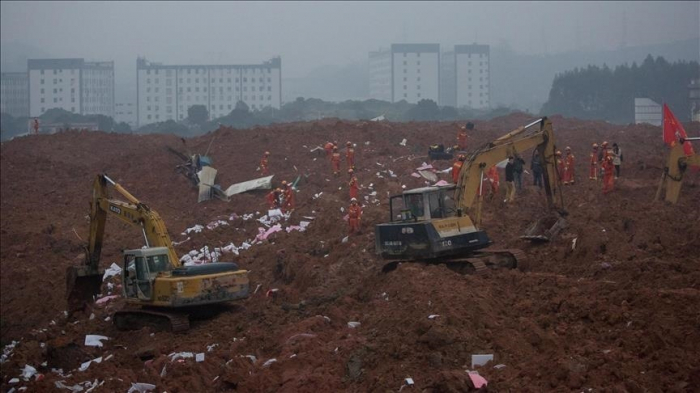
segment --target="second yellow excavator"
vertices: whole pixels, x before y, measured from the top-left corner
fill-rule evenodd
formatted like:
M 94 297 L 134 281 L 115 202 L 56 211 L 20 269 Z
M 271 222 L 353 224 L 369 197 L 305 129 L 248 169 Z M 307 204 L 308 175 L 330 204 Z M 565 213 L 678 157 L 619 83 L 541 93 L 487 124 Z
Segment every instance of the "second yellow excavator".
M 482 190 L 485 173 L 493 166 L 509 157 L 533 148 L 538 150 L 543 170 L 545 195 L 552 213 L 536 221 L 522 238 L 534 241 L 547 241 L 558 233 L 566 224 L 559 175 L 556 169 L 554 134 L 551 121 L 545 117 L 509 133 L 476 149 L 462 165 L 457 184 L 439 187 L 435 186 L 409 190 L 390 198 L 390 222 L 377 225 L 375 229 L 376 252 L 385 260 L 391 260 L 382 267 L 384 272 L 393 270 L 402 262 L 446 263 L 448 267 L 461 273 L 472 273 L 495 267 L 514 268 L 525 263 L 525 254 L 518 250 L 502 250 L 486 249 L 493 243 L 481 228 Z
M 107 216 L 112 215 L 124 222 L 139 227 L 144 237 L 145 248 L 123 251 L 122 276 L 123 293 L 128 306 L 113 315 L 114 324 L 120 329 L 136 329 L 146 325 L 174 331 L 182 331 L 189 329 L 189 314 L 206 314 L 207 307 L 247 297 L 249 293 L 248 272 L 231 262 L 218 262 L 192 266 L 182 266 L 174 249 L 164 223 L 158 214 L 104 174 L 99 174 L 94 181 L 90 215 L 90 232 L 84 265 L 69 267 L 67 271 L 67 293 L 70 311 L 74 311 L 83 308 L 101 292 L 104 271 L 99 269 L 99 265 Z M 107 192 L 108 183 L 112 185 L 127 201 L 110 198 Z

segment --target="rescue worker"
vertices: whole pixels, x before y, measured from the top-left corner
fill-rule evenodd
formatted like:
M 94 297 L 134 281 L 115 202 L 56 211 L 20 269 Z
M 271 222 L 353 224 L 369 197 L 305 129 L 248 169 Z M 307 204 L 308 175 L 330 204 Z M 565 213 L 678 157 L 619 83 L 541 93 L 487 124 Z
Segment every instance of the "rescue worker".
M 514 163 L 514 157 L 509 155 L 508 162 L 505 167 L 506 181 L 506 188 L 507 186 L 506 194 L 506 198 L 504 202 L 510 203 L 514 201 L 515 193 L 515 186 Z
M 291 185 L 286 181 L 282 181 L 282 195 L 283 199 L 282 208 L 283 212 L 292 211 L 295 207 L 295 197 L 293 189 Z
M 458 181 L 460 172 L 466 158 L 464 155 L 460 154 L 457 159 L 453 164 L 452 171 L 452 175 L 453 183 L 457 183 Z
M 592 149 L 590 156 L 590 164 L 589 179 L 592 180 L 597 180 L 598 164 L 598 144 L 593 142 Z
M 328 141 L 324 146 L 324 151 L 325 149 L 327 158 L 330 158 L 333 152 L 333 146 L 334 146 L 332 142 Z
M 602 178 L 603 173 L 603 169 L 602 166 L 605 161 L 607 156 L 608 156 L 608 143 L 609 142 L 605 141 L 601 143 L 600 150 L 598 153 L 598 156 L 599 170 Z
M 349 234 L 360 233 L 361 224 L 361 220 L 362 210 L 358 203 L 356 198 L 352 198 L 351 203 L 348 209 Z
M 466 151 L 467 145 L 467 130 L 473 130 L 474 125 L 470 122 L 469 122 L 463 127 L 459 127 L 459 132 L 457 138 L 458 142 L 458 146 L 461 151 Z
M 359 187 L 357 178 L 354 174 L 354 170 L 351 168 L 347 170 L 350 177 L 350 179 L 348 184 L 349 186 L 349 194 L 351 199 L 356 199 L 358 196 L 358 191 Z
M 268 162 L 268 158 L 270 154 L 267 150 L 263 155 L 260 164 L 261 171 L 263 176 L 265 176 L 269 174 Z
M 331 157 L 331 163 L 333 171 L 333 173 L 336 177 L 339 174 L 340 170 L 340 163 L 341 157 L 337 146 L 333 146 L 333 153 Z
M 538 150 L 534 150 L 532 159 L 531 164 L 531 168 L 534 180 L 534 185 L 543 188 L 543 169 L 541 160 L 540 155 Z
M 566 151 L 566 155 L 564 159 L 564 185 L 574 184 L 574 166 L 575 160 L 574 156 L 571 151 L 571 148 L 567 146 L 565 150 Z
M 355 167 L 354 156 L 355 158 L 355 152 L 352 144 L 349 140 L 346 144 L 346 157 L 347 165 L 349 169 L 354 169 Z
M 499 187 L 499 173 L 497 168 L 494 164 L 487 172 L 487 177 L 489 184 L 489 188 L 490 194 L 489 199 L 491 200 L 498 195 Z
M 607 156 L 602 166 L 603 174 L 604 172 L 603 179 L 603 194 L 607 194 L 613 190 L 614 180 L 614 171 L 613 156 Z
M 564 164 L 561 151 L 556 151 L 555 155 L 556 159 L 556 161 L 557 173 L 560 180 L 563 181 L 564 177 Z
M 267 194 L 266 199 L 267 202 L 270 210 L 279 208 L 280 206 L 280 199 L 282 192 L 280 188 L 276 188 L 269 193 Z
M 615 179 L 618 179 L 620 174 L 620 167 L 622 160 L 623 162 L 623 157 L 622 152 L 617 143 L 613 143 L 613 148 L 612 146 L 611 154 L 613 162 L 615 169 Z

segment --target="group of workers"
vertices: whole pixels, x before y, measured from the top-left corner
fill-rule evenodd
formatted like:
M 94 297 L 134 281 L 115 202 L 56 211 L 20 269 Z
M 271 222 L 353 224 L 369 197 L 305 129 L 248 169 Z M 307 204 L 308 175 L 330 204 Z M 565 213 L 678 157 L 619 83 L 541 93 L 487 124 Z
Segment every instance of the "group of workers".
M 614 179 L 619 179 L 620 168 L 623 158 L 622 152 L 617 143 L 613 143 L 612 148 L 608 148 L 608 142 L 604 141 L 599 148 L 597 143 L 593 143 L 590 158 L 590 165 L 589 180 L 597 180 L 600 172 L 603 182 L 603 193 L 606 194 L 612 191 L 614 186 Z

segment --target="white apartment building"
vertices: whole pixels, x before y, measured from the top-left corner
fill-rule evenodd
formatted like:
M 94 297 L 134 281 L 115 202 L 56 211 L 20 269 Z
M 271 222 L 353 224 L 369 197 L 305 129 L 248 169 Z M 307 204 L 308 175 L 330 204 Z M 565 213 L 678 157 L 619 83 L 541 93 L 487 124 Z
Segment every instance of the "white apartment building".
M 385 100 L 392 102 L 404 100 L 410 103 L 416 103 L 423 99 L 429 99 L 439 103 L 440 77 L 440 59 L 439 44 L 392 44 L 390 50 L 370 52 L 369 59 L 370 97 L 374 99 Z
M 490 49 L 488 45 L 482 45 L 475 44 L 471 45 L 454 45 L 456 98 L 456 107 L 467 107 L 477 109 L 485 109 L 490 108 Z
M 0 113 L 4 113 L 16 117 L 27 117 L 29 113 L 29 100 L 28 77 L 26 72 L 2 72 L 0 79 Z
M 115 104 L 115 115 L 114 119 L 115 123 L 119 123 L 123 122 L 128 124 L 132 129 L 136 127 L 136 105 L 132 102 L 119 102 Z
M 85 115 L 99 114 L 114 117 L 114 62 L 87 62 L 82 59 L 76 58 L 74 59 L 28 59 L 29 94 L 29 117 L 38 117 L 48 110 L 54 108 L 60 108 L 75 113 Z
M 456 85 L 455 66 L 456 68 L 455 59 L 455 51 L 448 51 L 441 54 L 440 87 L 440 100 L 439 105 L 446 106 L 457 107 L 456 94 L 457 94 Z
M 137 58 L 137 102 L 136 107 L 137 127 L 151 123 L 169 120 L 181 121 L 188 117 L 188 108 L 195 105 L 205 105 L 211 119 L 227 115 L 234 109 L 238 101 L 244 102 L 252 110 L 261 110 L 267 107 L 279 109 L 281 105 L 281 57 L 276 57 L 261 64 L 251 65 L 165 65 L 149 62 L 144 58 Z

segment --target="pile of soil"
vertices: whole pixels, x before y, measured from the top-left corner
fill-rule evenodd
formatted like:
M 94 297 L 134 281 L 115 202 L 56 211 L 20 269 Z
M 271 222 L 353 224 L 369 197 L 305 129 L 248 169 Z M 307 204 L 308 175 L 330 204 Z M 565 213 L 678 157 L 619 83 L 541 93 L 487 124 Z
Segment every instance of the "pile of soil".
M 19 138 L 1 145 L 0 299 L 2 345 L 7 346 L 1 373 L 3 391 L 27 386 L 29 391 L 67 391 L 63 386 L 102 384 L 93 391 L 126 391 L 136 382 L 155 384 L 158 391 L 399 391 L 410 377 L 415 384 L 404 389 L 441 392 L 471 390 L 467 370 L 478 370 L 492 391 L 691 391 L 700 385 L 700 211 L 700 175 L 688 172 L 677 206 L 653 201 L 667 155 L 659 127 L 644 125 L 617 126 L 602 122 L 552 117 L 559 149 L 570 145 L 576 157 L 576 183 L 563 189 L 569 225 L 552 243 L 533 245 L 518 238 L 545 210 L 544 197 L 525 174 L 525 189 L 511 206 L 496 198 L 485 205 L 483 226 L 498 248 L 521 248 L 529 258 L 528 270 L 494 270 L 478 276 L 459 275 L 443 265 L 402 264 L 390 274 L 380 273 L 384 262 L 375 255 L 373 226 L 388 219 L 388 196 L 426 184 L 410 174 L 426 160 L 430 143 L 456 143 L 457 123 L 418 123 L 353 122 L 334 119 L 274 125 L 245 130 L 223 128 L 201 137 L 184 140 L 170 135 L 131 135 L 96 132 L 68 132 Z M 236 195 L 228 202 L 214 200 L 197 204 L 197 189 L 173 168 L 182 161 L 166 148 L 211 155 L 221 187 L 261 176 L 256 170 L 262 153 L 269 150 L 273 185 L 298 179 L 297 208 L 283 227 L 310 221 L 306 231 L 278 232 L 238 254 L 222 255 L 250 271 L 251 297 L 228 306 L 213 318 L 194 321 L 186 333 L 115 330 L 109 315 L 125 305 L 121 297 L 67 318 L 64 270 L 80 261 L 89 226 L 87 218 L 94 176 L 104 172 L 163 217 L 180 256 L 193 250 L 251 243 L 263 225 L 256 220 L 267 213 L 263 190 Z M 344 241 L 348 227 L 343 218 L 349 202 L 346 173 L 334 178 L 325 152 L 311 150 L 327 141 L 355 142 L 360 198 L 364 205 L 363 232 Z M 588 155 L 592 142 L 617 142 L 625 152 L 621 176 L 611 194 L 603 195 L 601 182 L 588 180 Z M 121 250 L 144 246 L 139 229 L 109 219 L 102 254 L 102 268 L 121 261 Z M 473 148 L 534 120 L 528 114 L 515 114 L 479 123 L 468 139 Z M 101 348 L 84 346 L 87 333 L 110 337 Z M 472 354 L 493 354 L 494 360 L 479 368 L 471 365 Z M 103 294 L 121 294 L 118 276 L 104 283 Z M 219 220 L 229 224 L 182 235 L 189 228 Z M 173 360 L 168 355 L 181 352 L 204 353 L 203 362 L 189 357 Z M 27 364 L 42 375 L 21 378 Z M 440 170 L 452 166 L 449 160 L 431 163 Z M 688 125 L 691 136 L 700 133 L 700 124 Z M 84 371 L 76 370 L 85 362 L 101 357 Z

